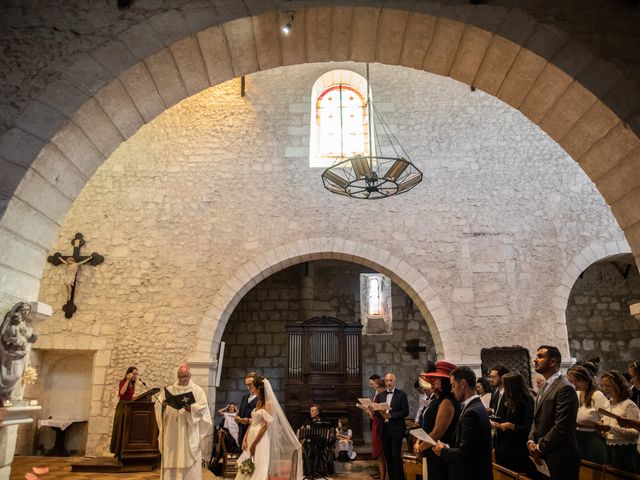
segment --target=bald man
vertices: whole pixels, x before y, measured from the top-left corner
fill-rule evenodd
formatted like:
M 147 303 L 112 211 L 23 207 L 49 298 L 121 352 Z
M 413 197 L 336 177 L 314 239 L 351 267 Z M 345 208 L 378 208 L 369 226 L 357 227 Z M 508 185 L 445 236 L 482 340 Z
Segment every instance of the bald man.
M 212 421 L 205 393 L 203 389 L 191 380 L 191 372 L 188 365 L 184 364 L 178 368 L 176 383 L 166 388 L 169 393 L 174 396 L 184 395 L 191 391 L 196 402 L 178 409 L 168 406 L 164 399 L 164 390 L 160 395 L 162 401 L 161 406 L 156 402 L 156 415 L 159 428 L 159 442 L 162 455 L 162 480 L 181 480 L 185 479 L 202 480 L 202 457 L 200 442 L 211 431 Z
M 386 394 L 386 400 L 389 410 L 381 413 L 384 420 L 382 431 L 382 438 L 383 450 L 389 476 L 389 480 L 404 480 L 404 474 L 402 456 L 402 443 L 406 432 L 405 419 L 409 414 L 409 408 L 407 395 L 395 386 L 396 378 L 393 373 L 387 373 L 384 378 L 385 384 L 387 389 Z

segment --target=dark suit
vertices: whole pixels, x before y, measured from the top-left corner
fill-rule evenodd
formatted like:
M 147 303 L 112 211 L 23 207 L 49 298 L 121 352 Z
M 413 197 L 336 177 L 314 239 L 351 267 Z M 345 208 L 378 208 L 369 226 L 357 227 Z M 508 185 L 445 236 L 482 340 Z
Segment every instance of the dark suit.
M 545 388 L 541 395 L 536 398 L 534 414 L 534 419 L 528 439 L 537 443 L 543 459 L 548 465 L 552 480 L 578 480 L 579 476 L 580 459 L 575 431 L 578 406 L 578 397 L 573 387 L 565 377 L 561 376 Z
M 463 411 L 459 419 L 453 443 L 450 448 L 442 448 L 441 457 L 444 462 L 448 464 L 449 480 L 492 480 L 492 461 L 491 428 L 487 412 L 479 398 L 473 398 Z
M 238 413 L 238 417 L 243 418 L 251 418 L 251 413 L 255 408 L 258 400 L 257 395 L 250 403 L 248 400 L 250 396 L 250 393 L 247 393 L 242 397 Z M 241 446 L 246 432 L 249 426 L 244 424 L 239 424 L 239 434 L 238 439 Z
M 405 419 L 409 414 L 409 406 L 407 396 L 403 391 L 395 388 L 393 394 L 390 406 L 390 419 L 384 421 L 382 431 L 382 442 L 383 450 L 389 476 L 389 480 L 404 480 L 404 474 L 402 456 L 402 445 L 406 430 Z
M 507 409 L 503 398 L 504 394 L 501 397 L 499 389 L 496 389 L 492 392 L 489 406 L 493 411 L 493 415 L 500 418 L 502 422 L 506 413 Z

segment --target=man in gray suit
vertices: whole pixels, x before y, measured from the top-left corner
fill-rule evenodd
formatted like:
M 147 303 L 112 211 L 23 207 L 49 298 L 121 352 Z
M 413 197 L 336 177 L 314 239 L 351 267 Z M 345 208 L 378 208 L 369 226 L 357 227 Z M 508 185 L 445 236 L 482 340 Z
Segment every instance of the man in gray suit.
M 550 471 L 552 480 L 578 480 L 579 476 L 580 461 L 575 431 L 578 406 L 578 399 L 575 390 L 568 380 L 560 373 L 561 355 L 557 347 L 544 345 L 538 348 L 534 362 L 534 368 L 536 372 L 542 374 L 546 380 L 540 390 L 536 399 L 533 422 L 529 437 L 528 446 L 530 454 L 537 463 L 545 461 Z

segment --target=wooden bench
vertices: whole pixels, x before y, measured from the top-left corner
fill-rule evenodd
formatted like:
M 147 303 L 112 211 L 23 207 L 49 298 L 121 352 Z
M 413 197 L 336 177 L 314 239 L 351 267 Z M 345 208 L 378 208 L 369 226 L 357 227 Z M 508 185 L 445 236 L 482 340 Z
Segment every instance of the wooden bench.
M 580 480 L 604 480 L 605 476 L 605 466 L 595 463 L 586 461 L 582 461 L 580 469 Z
M 422 467 L 422 463 L 418 463 L 413 459 L 408 459 L 403 459 L 404 469 L 406 480 L 416 480 L 417 475 L 418 476 L 422 477 L 423 472 Z
M 603 480 L 640 480 L 640 475 L 620 470 L 608 465 L 604 465 L 604 475 Z

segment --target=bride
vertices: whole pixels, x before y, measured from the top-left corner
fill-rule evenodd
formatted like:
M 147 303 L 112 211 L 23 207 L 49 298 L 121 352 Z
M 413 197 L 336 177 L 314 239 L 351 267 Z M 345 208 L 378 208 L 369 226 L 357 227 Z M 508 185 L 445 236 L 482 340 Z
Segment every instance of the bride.
M 257 391 L 258 401 L 251 415 L 251 424 L 244 437 L 242 444 L 243 452 L 237 460 L 238 470 L 236 480 L 301 480 L 303 476 L 302 463 L 301 445 L 291 427 L 274 393 L 269 380 L 260 376 L 253 378 L 253 385 Z M 252 473 L 243 473 L 241 464 L 248 459 L 253 459 L 254 469 Z

